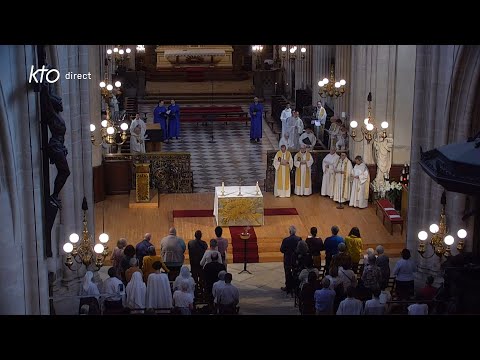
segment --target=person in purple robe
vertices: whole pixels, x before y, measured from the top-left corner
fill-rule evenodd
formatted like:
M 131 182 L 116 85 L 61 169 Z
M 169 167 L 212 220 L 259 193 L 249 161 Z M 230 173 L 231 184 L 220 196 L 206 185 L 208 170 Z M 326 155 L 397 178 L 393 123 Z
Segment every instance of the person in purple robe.
M 166 115 L 167 109 L 163 100 L 160 100 L 155 108 L 153 113 L 154 117 L 153 122 L 155 123 L 159 123 L 162 130 L 162 137 L 161 141 L 164 141 L 167 135 L 167 130 L 166 126 L 167 114 Z
M 171 103 L 168 107 L 167 113 L 169 117 L 168 128 L 168 139 L 172 139 L 174 137 L 178 140 L 180 129 L 180 109 L 179 107 L 172 98 Z
M 251 142 L 259 142 L 262 137 L 262 127 L 263 109 L 263 105 L 258 102 L 258 97 L 254 97 L 254 103 L 250 105 L 249 109 L 249 113 L 251 118 L 250 139 Z

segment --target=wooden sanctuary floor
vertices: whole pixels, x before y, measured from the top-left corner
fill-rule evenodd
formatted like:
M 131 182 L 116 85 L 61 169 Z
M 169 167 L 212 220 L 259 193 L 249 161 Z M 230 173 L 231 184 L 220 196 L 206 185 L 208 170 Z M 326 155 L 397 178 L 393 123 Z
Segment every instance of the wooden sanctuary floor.
M 333 224 L 339 226 L 341 236 L 346 236 L 352 227 L 356 226 L 360 229 L 364 250 L 382 244 L 387 255 L 397 257 L 406 244 L 406 231 L 400 236 L 400 227 L 395 224 L 393 235 L 390 235 L 390 224 L 383 225 L 380 213 L 376 216 L 374 204 L 365 209 L 356 209 L 345 206 L 343 210 L 336 208 L 336 203 L 317 194 L 306 197 L 293 196 L 289 198 L 275 198 L 272 193 L 264 193 L 264 208 L 296 208 L 300 215 L 276 216 L 265 216 L 265 226 L 255 227 L 258 243 L 260 262 L 271 262 L 282 261 L 282 255 L 279 250 L 282 239 L 288 235 L 288 225 L 295 225 L 299 236 L 305 239 L 311 226 L 316 226 L 320 237 L 324 239 L 331 234 L 330 229 Z M 194 238 L 194 232 L 199 229 L 203 234 L 202 239 L 208 243 L 214 236 L 215 218 L 173 218 L 172 210 L 213 209 L 214 193 L 193 193 L 191 194 L 161 194 L 159 208 L 129 208 L 129 195 L 108 196 L 106 200 L 95 204 L 96 234 L 100 234 L 103 230 L 110 235 L 109 250 L 114 249 L 119 238 L 125 237 L 129 244 L 135 245 L 143 239 L 144 233 L 150 232 L 152 236 L 152 243 L 158 248 L 161 239 L 168 234 L 169 227 L 176 226 L 177 234 L 187 242 Z M 225 227 L 223 236 L 231 241 L 228 227 Z M 231 254 L 228 254 L 231 262 Z

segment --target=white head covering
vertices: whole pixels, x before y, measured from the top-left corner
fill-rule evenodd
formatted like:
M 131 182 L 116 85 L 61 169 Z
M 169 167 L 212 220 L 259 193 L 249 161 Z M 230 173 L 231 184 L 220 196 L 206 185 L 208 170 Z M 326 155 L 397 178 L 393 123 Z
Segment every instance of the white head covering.
M 155 309 L 162 308 L 173 308 L 172 299 L 172 294 L 168 277 L 165 273 L 153 273 L 149 275 L 147 283 L 146 302 L 146 308 L 151 308 Z
M 82 287 L 85 292 L 89 292 L 88 291 L 90 287 L 92 283 L 93 284 L 92 280 L 93 278 L 93 272 L 89 271 L 87 271 L 83 279 L 83 283 Z
M 180 271 L 180 275 L 178 275 L 174 282 L 173 286 L 173 290 L 181 290 L 181 284 L 182 282 L 186 282 L 188 284 L 189 288 L 188 287 L 188 292 L 194 294 L 195 288 L 195 282 L 191 275 L 190 271 L 187 266 L 183 265 Z
M 126 306 L 132 309 L 141 308 L 141 309 L 145 308 L 146 287 L 140 272 L 134 272 L 130 281 L 127 285 L 126 290 L 126 294 L 127 298 L 126 302 Z

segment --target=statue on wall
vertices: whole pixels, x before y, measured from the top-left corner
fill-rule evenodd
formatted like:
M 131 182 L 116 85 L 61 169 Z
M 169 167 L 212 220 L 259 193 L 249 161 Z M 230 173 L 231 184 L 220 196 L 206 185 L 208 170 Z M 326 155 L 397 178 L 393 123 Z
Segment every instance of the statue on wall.
M 375 160 L 377 167 L 377 171 L 375 181 L 378 185 L 385 183 L 385 177 L 389 178 L 390 168 L 391 170 L 392 161 L 393 139 L 392 134 L 388 134 L 388 136 L 383 141 L 375 140 L 374 143 L 374 152 Z
M 41 102 L 43 113 L 42 117 L 47 124 L 51 134 L 48 144 L 47 153 L 51 164 L 54 164 L 57 170 L 57 175 L 54 182 L 54 189 L 48 200 L 51 205 L 61 210 L 61 202 L 59 198 L 59 194 L 70 174 L 69 166 L 66 158 L 68 151 L 64 144 L 66 128 L 65 122 L 60 114 L 63 110 L 62 98 L 56 95 L 54 92 L 53 84 L 43 83 L 41 91 Z

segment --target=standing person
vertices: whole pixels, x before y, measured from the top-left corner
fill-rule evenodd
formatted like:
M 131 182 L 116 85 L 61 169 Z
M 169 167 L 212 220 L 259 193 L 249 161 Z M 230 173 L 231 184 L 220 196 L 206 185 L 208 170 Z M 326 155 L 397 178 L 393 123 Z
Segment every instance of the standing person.
M 143 313 L 146 306 L 146 286 L 143 280 L 141 273 L 135 272 L 132 276 L 131 281 L 127 284 L 126 289 L 126 307 L 130 309 L 132 313 Z
M 254 97 L 254 102 L 250 105 L 249 109 L 249 113 L 251 118 L 250 139 L 251 142 L 259 142 L 262 137 L 262 130 L 263 110 L 263 105 L 258 102 L 258 97 Z
M 180 273 L 175 280 L 173 284 L 173 291 L 178 290 L 180 290 L 180 284 L 183 282 L 187 283 L 188 286 L 187 291 L 194 295 L 195 288 L 196 284 L 192 276 L 190 271 L 186 265 L 183 265 L 180 271 Z
M 293 257 L 298 244 L 298 242 L 302 240 L 300 237 L 296 236 L 296 227 L 292 225 L 289 228 L 289 232 L 290 236 L 283 239 L 280 250 L 284 255 L 283 259 L 285 275 L 285 287 L 280 288 L 282 291 L 286 291 L 287 293 L 293 291 L 293 284 L 294 282 L 292 270 L 293 270 Z
M 161 263 L 163 270 L 167 273 L 169 273 L 169 268 L 165 265 L 161 256 L 156 254 L 156 250 L 154 246 L 153 245 L 148 248 L 147 255 L 143 257 L 143 261 L 142 270 L 144 278 L 146 284 L 148 280 L 148 276 L 155 271 L 153 268 L 153 264 L 157 261 Z
M 144 236 L 144 238 L 141 242 L 137 244 L 135 250 L 136 256 L 139 262 L 140 269 L 143 265 L 143 257 L 147 255 L 148 255 L 148 249 L 152 246 L 151 241 L 151 234 L 147 232 Z
M 121 278 L 121 262 L 124 255 L 124 249 L 127 245 L 127 240 L 124 238 L 122 238 L 117 241 L 117 245 L 113 252 L 112 253 L 111 259 L 112 263 L 112 266 L 115 270 L 118 278 Z
M 326 238 L 324 243 L 326 256 L 325 267 L 326 274 L 328 274 L 332 257 L 338 253 L 338 246 L 340 243 L 344 243 L 344 239 L 340 236 L 338 236 L 339 230 L 338 226 L 334 225 L 331 229 L 332 236 Z
M 316 312 L 317 315 L 334 315 L 334 302 L 336 294 L 335 291 L 330 289 L 330 280 L 327 278 L 323 278 L 321 282 L 321 288 L 315 291 L 314 296 Z
M 173 227 L 169 229 L 169 234 L 161 240 L 161 255 L 166 265 L 170 271 L 169 276 L 170 281 L 174 281 L 176 277 L 179 273 L 180 269 L 184 262 L 184 253 L 186 249 L 185 243 L 183 239 L 177 236 L 176 229 Z
M 324 243 L 320 237 L 317 237 L 317 229 L 316 227 L 312 227 L 310 231 L 310 235 L 307 237 L 306 242 L 313 260 L 313 265 L 318 269 L 321 265 L 321 251 L 324 251 L 325 249 Z
M 358 267 L 361 256 L 362 248 L 362 241 L 360 233 L 358 227 L 353 227 L 345 238 L 345 242 L 347 249 L 347 254 L 351 256 L 352 264 L 352 269 L 355 273 Z
M 281 149 L 277 152 L 275 156 L 273 165 L 275 169 L 275 178 L 274 197 L 290 197 L 291 192 L 290 177 L 290 172 L 293 167 L 293 159 L 291 153 L 287 150 L 285 145 L 281 144 Z
M 140 118 L 140 114 L 138 112 L 135 118 L 132 122 L 130 126 L 130 152 L 134 154 L 141 153 L 146 153 L 145 147 L 145 143 L 146 137 L 145 138 L 146 129 L 146 125 L 144 121 Z
M 204 254 L 208 247 L 207 243 L 201 239 L 202 237 L 202 233 L 199 229 L 195 233 L 195 239 L 188 242 L 188 248 L 189 258 L 192 276 L 196 284 L 198 284 L 201 277 L 203 280 L 203 268 L 200 264 L 201 259 L 202 259 Z
M 317 139 L 323 139 L 323 135 L 327 116 L 327 114 L 321 102 L 322 101 L 318 101 L 315 110 L 314 117 L 314 121 L 315 131 Z
M 146 292 L 146 308 L 157 309 L 161 308 L 164 309 L 169 309 L 173 307 L 172 300 L 172 294 L 168 277 L 166 274 L 161 272 L 162 267 L 160 262 L 155 262 L 153 265 L 155 272 L 150 274 L 148 278 Z
M 173 305 L 177 313 L 181 315 L 190 315 L 193 309 L 194 297 L 193 293 L 189 292 L 189 285 L 185 282 L 181 282 L 179 287 L 173 294 Z
M 231 284 L 233 278 L 231 273 L 226 273 L 224 279 L 225 283 L 223 287 L 220 288 L 218 294 L 217 298 L 219 310 L 219 314 L 236 314 L 236 308 L 239 302 L 239 291 L 235 286 Z
M 330 153 L 326 155 L 322 162 L 323 178 L 322 176 L 321 196 L 328 196 L 333 199 L 334 194 L 335 172 L 335 166 L 338 161 L 340 157 L 336 152 L 336 148 L 331 148 Z
M 283 138 L 286 131 L 286 120 L 292 116 L 292 111 L 290 105 L 290 103 L 288 103 L 287 102 L 286 107 L 282 112 L 280 118 L 282 125 L 282 132 L 281 134 L 282 138 Z
M 289 142 L 290 146 L 288 147 L 298 151 L 300 147 L 300 143 L 299 139 L 304 130 L 304 125 L 303 120 L 299 116 L 299 112 L 294 110 L 293 116 L 287 119 L 286 124 L 286 133 L 288 130 L 289 138 Z
M 154 117 L 153 122 L 155 123 L 159 123 L 162 130 L 162 137 L 161 141 L 163 142 L 167 136 L 166 128 L 167 114 L 166 115 L 167 109 L 163 100 L 160 100 L 155 108 L 153 113 Z
M 294 164 L 296 168 L 295 177 L 295 194 L 300 196 L 304 195 L 308 195 L 312 194 L 311 168 L 313 162 L 313 158 L 309 152 L 307 152 L 307 148 L 305 144 L 302 144 L 300 152 L 297 153 L 294 158 Z
M 206 250 L 201 260 L 200 261 L 200 265 L 205 269 L 205 265 L 212 261 L 212 255 L 215 254 L 217 255 L 219 260 L 218 261 L 221 265 L 222 263 L 221 253 L 218 250 L 218 243 L 216 239 L 211 239 L 210 242 L 210 249 Z
M 362 315 L 363 311 L 363 302 L 355 298 L 355 289 L 352 285 L 346 289 L 347 298 L 340 302 L 336 315 Z
M 389 257 L 385 254 L 384 253 L 384 249 L 382 245 L 378 245 L 376 248 L 377 257 L 376 260 L 376 265 L 381 269 L 382 275 L 382 282 L 380 285 L 380 289 L 387 287 L 388 281 L 390 277 L 390 272 Z
M 352 172 L 352 166 L 351 162 L 347 157 L 346 153 L 341 153 L 340 158 L 335 165 L 335 178 L 333 200 L 342 204 L 350 199 L 351 187 L 350 176 Z
M 109 267 L 108 272 L 109 278 L 103 282 L 103 289 L 102 291 L 105 296 L 103 305 L 105 310 L 104 313 L 109 314 L 119 313 L 123 310 L 121 289 L 123 289 L 124 285 L 121 280 L 117 277 L 116 273 L 116 269 L 113 267 Z
M 218 279 L 218 273 L 223 270 L 225 270 L 225 266 L 220 263 L 221 259 L 217 250 L 211 254 L 211 261 L 205 264 L 204 268 L 205 284 L 205 289 L 208 294 L 212 294 L 213 285 Z
M 180 109 L 179 107 L 172 98 L 171 103 L 168 107 L 167 113 L 169 117 L 168 124 L 168 139 L 173 139 L 174 136 L 177 140 L 178 140 L 180 132 Z
M 368 204 L 369 190 L 370 178 L 368 169 L 366 165 L 363 161 L 361 156 L 355 156 L 355 165 L 352 171 L 353 180 L 351 188 L 351 193 L 349 206 L 361 208 L 367 208 Z
M 411 252 L 407 249 L 403 249 L 401 253 L 402 258 L 397 262 L 393 271 L 393 275 L 397 278 L 395 280 L 396 284 L 395 285 L 397 296 L 400 300 L 409 300 L 413 296 L 414 292 L 414 273 L 416 270 L 415 264 L 411 258 Z
M 96 284 L 92 281 L 93 277 L 93 272 L 88 270 L 84 276 L 82 286 L 80 290 L 80 296 L 84 296 L 80 299 L 79 312 L 83 305 L 89 305 L 89 315 L 95 315 L 100 314 L 100 308 L 98 300 L 100 293 L 98 288 Z
M 222 262 L 225 266 L 226 270 L 227 268 L 227 261 L 226 257 L 228 245 L 228 240 L 222 237 L 223 231 L 222 227 L 218 226 L 215 229 L 215 233 L 217 237 L 218 250 L 221 254 Z

